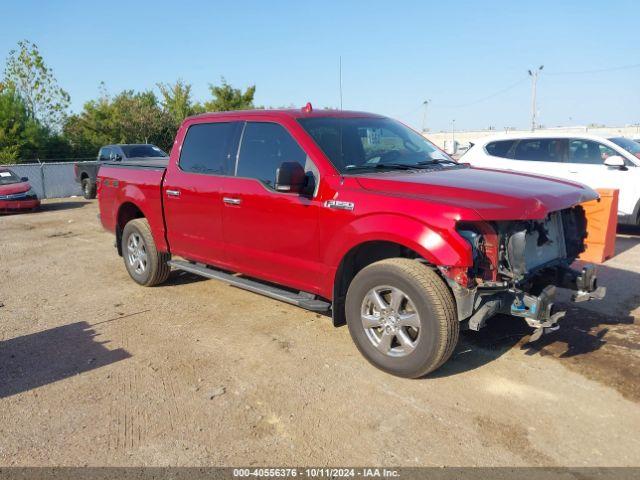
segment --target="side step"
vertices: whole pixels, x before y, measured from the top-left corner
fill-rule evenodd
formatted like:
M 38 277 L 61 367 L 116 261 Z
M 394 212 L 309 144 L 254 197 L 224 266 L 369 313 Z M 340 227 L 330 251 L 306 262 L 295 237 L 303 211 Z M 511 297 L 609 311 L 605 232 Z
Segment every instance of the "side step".
M 198 264 L 195 264 L 185 261 L 170 260 L 167 264 L 176 269 L 188 272 L 208 278 L 220 280 L 233 286 L 247 290 L 313 311 L 318 312 L 324 312 L 330 309 L 331 303 L 316 299 L 313 295 L 305 292 L 296 293 L 270 285 L 264 284 L 260 282 L 224 272 Z

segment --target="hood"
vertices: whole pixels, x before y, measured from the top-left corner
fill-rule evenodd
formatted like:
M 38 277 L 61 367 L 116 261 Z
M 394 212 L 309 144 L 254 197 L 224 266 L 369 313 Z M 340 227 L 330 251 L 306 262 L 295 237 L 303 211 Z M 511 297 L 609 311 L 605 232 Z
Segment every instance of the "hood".
M 28 191 L 31 187 L 28 182 L 21 182 L 5 185 L 0 185 L 0 195 L 5 195 L 21 193 Z
M 465 209 L 473 209 L 485 220 L 543 219 L 550 212 L 556 211 L 598 198 L 597 193 L 584 185 L 554 178 L 514 172 L 466 167 L 433 171 L 400 171 L 357 176 L 358 181 L 362 188 L 388 194 L 409 196 Z

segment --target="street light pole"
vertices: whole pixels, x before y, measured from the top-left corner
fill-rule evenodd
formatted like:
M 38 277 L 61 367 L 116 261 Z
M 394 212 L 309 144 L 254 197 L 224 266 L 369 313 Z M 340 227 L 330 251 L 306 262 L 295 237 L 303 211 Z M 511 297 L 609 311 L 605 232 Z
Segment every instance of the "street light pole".
M 422 127 L 422 131 L 424 134 L 427 130 L 426 128 L 427 116 L 427 109 L 428 105 L 430 102 L 430 100 L 426 100 L 423 102 L 424 110 L 423 120 Z
M 543 68 L 541 64 L 537 70 L 528 70 L 528 74 L 532 77 L 532 83 L 531 116 L 531 131 L 533 132 L 536 127 L 536 117 L 537 113 L 536 104 L 536 90 L 538 77 Z
M 456 120 L 454 118 L 452 121 L 452 144 L 455 144 L 455 124 Z

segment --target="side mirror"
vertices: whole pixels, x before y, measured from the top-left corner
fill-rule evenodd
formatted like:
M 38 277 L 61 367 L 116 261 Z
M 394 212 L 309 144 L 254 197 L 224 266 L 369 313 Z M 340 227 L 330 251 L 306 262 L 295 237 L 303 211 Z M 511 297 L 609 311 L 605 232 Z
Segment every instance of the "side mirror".
M 623 157 L 618 155 L 614 155 L 607 157 L 604 161 L 604 165 L 611 167 L 621 168 L 625 166 L 625 162 Z
M 283 162 L 276 171 L 275 188 L 279 192 L 301 193 L 304 189 L 306 182 L 306 177 L 304 169 L 298 162 Z
M 21 182 L 27 182 L 29 181 L 28 177 L 21 177 Z

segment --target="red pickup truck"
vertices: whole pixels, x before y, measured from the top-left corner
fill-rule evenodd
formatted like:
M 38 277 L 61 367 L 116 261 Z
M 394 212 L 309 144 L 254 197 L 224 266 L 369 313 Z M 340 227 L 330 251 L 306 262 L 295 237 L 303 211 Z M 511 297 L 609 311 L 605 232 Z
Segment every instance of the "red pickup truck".
M 597 198 L 595 191 L 579 184 L 531 175 L 474 168 L 454 161 L 420 135 L 393 119 L 367 113 L 323 110 L 314 112 L 309 104 L 301 110 L 271 110 L 213 113 L 187 118 L 179 130 L 169 159 L 102 165 L 98 174 L 98 192 L 101 221 L 106 229 L 115 233 L 117 248 L 132 279 L 148 287 L 166 281 L 172 268 L 215 279 L 315 311 L 331 311 L 335 325 L 346 324 L 359 351 L 375 366 L 398 376 L 419 377 L 440 367 L 453 352 L 461 328 L 479 330 L 491 316 L 502 313 L 524 318 L 534 330 L 534 338 L 555 328 L 562 314 L 553 305 L 555 286 L 573 289 L 575 302 L 603 297 L 604 287 L 597 287 L 595 271 L 590 265 L 576 271 L 569 266 L 583 250 L 587 224 L 580 203 Z

